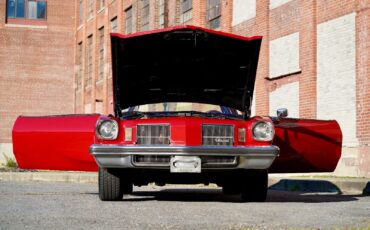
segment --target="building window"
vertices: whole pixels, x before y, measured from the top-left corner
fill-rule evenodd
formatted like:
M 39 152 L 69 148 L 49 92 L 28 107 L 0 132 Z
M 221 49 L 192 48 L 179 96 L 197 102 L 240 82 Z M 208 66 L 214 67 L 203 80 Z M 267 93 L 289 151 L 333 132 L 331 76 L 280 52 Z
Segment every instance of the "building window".
M 83 0 L 80 0 L 79 3 L 79 24 L 81 25 L 83 22 L 84 18 L 84 14 L 83 10 L 84 10 L 83 4 Z
M 221 17 L 221 0 L 208 0 L 207 9 L 207 17 L 209 28 L 214 29 L 215 29 L 220 27 Z
M 125 33 L 128 34 L 132 33 L 132 6 L 131 6 L 125 10 Z
M 159 28 L 164 28 L 165 26 L 165 0 L 159 0 Z
M 117 18 L 118 17 L 113 17 L 115 18 L 111 19 L 111 32 L 117 32 L 118 31 Z
M 92 18 L 93 16 L 93 15 L 94 9 L 93 11 L 94 7 L 94 0 L 88 0 L 88 19 Z
M 181 23 L 186 24 L 190 22 L 192 18 L 192 0 L 181 0 Z
M 149 14 L 150 10 L 149 5 L 149 0 L 141 0 L 142 7 L 141 8 L 141 27 L 140 31 L 145 31 L 149 29 Z
M 102 80 L 104 77 L 104 65 L 105 67 L 104 58 L 104 27 L 101 27 L 99 30 L 99 72 L 97 80 Z
M 93 56 L 92 58 L 93 50 L 93 37 L 94 36 L 90 35 L 87 40 L 88 45 L 87 43 L 86 62 L 86 73 L 85 84 L 85 88 L 88 87 L 90 87 L 92 84 L 93 65 Z
M 79 42 L 77 46 L 77 55 L 76 60 L 77 64 L 76 77 L 76 90 L 78 90 L 82 88 L 82 55 L 82 42 Z
M 99 10 L 103 9 L 105 5 L 105 0 L 98 0 L 99 2 Z
M 47 4 L 46 0 L 7 0 L 7 19 L 34 19 L 45 20 L 46 18 Z

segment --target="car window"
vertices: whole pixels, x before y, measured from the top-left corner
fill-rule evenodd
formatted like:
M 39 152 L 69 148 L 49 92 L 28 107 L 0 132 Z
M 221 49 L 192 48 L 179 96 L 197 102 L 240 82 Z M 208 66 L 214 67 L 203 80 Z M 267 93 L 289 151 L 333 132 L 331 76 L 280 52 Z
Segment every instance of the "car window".
M 161 103 L 149 104 L 132 107 L 129 108 L 122 111 L 123 112 L 174 112 L 189 111 L 193 111 L 209 113 L 219 113 L 226 114 L 241 115 L 242 113 L 238 110 L 227 107 L 216 105 L 197 103 L 174 102 L 164 102 L 166 103 Z

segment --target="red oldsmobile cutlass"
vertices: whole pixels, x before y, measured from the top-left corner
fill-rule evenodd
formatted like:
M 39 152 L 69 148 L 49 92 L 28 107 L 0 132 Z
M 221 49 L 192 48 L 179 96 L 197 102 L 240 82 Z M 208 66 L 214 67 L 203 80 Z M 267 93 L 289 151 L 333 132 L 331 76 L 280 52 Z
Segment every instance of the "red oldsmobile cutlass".
M 114 115 L 102 116 L 97 114 L 36 117 L 19 117 L 14 125 L 13 132 L 14 153 L 21 168 L 30 169 L 41 169 L 99 171 L 99 196 L 101 200 L 121 200 L 124 194 L 132 193 L 133 185 L 141 186 L 153 182 L 160 185 L 168 183 L 215 183 L 223 188 L 224 194 L 241 194 L 241 201 L 265 201 L 267 192 L 268 172 L 326 172 L 334 170 L 341 154 L 341 131 L 336 121 L 324 121 L 287 118 L 287 109 L 278 110 L 277 117 L 251 117 L 251 105 L 254 88 L 259 53 L 262 37 L 248 38 L 191 26 L 182 26 L 161 30 L 129 35 L 111 34 L 112 51 Z

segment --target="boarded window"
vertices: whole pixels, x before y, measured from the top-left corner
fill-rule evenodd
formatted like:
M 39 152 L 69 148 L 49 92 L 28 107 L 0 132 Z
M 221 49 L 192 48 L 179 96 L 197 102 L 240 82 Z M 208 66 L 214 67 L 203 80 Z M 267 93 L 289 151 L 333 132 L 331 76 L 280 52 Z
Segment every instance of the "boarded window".
M 101 27 L 99 30 L 99 68 L 98 81 L 103 79 L 104 77 L 104 65 L 105 67 L 104 58 L 104 27 Z
M 93 17 L 94 0 L 88 0 L 88 17 L 89 19 Z
M 86 74 L 85 83 L 85 87 L 90 87 L 92 84 L 93 65 L 93 56 L 92 58 L 93 50 L 93 37 L 94 36 L 90 35 L 87 40 L 88 45 L 87 43 L 86 62 Z
M 99 10 L 104 8 L 105 4 L 105 1 L 103 0 L 98 0 L 99 2 Z
M 149 5 L 149 0 L 141 0 L 141 26 L 140 31 L 145 31 L 149 29 L 149 14 L 150 10 Z
M 270 50 L 269 54 L 270 58 L 269 65 L 269 78 L 279 77 L 290 74 L 300 71 L 299 60 L 299 33 L 297 32 L 292 34 L 281 37 L 271 41 L 269 46 Z
M 83 45 L 81 41 L 77 46 L 77 50 L 76 55 L 77 53 L 76 60 L 76 90 L 78 90 L 82 88 L 82 61 L 83 57 L 82 52 L 83 47 L 81 46 Z
M 192 0 L 181 0 L 181 23 L 185 24 L 189 23 L 192 19 Z
M 80 0 L 79 3 L 79 24 L 82 24 L 84 19 L 84 14 L 83 10 L 84 10 L 83 4 L 83 0 Z
M 117 32 L 118 31 L 117 18 L 118 17 L 113 17 L 115 18 L 111 19 L 111 32 Z
M 128 34 L 132 33 L 132 7 L 130 7 L 125 10 L 125 33 Z
M 208 25 L 211 29 L 215 29 L 220 27 L 221 19 L 221 1 L 219 0 L 208 0 L 207 9 L 207 15 Z
M 165 26 L 165 0 L 159 0 L 159 28 L 164 28 Z

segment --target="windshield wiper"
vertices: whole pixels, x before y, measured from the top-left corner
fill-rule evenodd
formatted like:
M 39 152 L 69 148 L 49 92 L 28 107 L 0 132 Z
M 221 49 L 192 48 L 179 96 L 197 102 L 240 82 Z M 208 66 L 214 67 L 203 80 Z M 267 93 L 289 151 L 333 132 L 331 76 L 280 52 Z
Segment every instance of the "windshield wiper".
M 217 113 L 202 113 L 203 116 L 210 118 L 217 118 L 230 119 L 234 119 L 238 120 L 242 119 L 242 116 L 238 115 L 229 114 Z
M 132 112 L 126 112 L 122 113 L 122 114 L 121 118 L 126 120 L 133 119 L 138 119 L 143 117 L 147 115 L 146 114 L 142 112 L 134 111 L 130 111 Z

